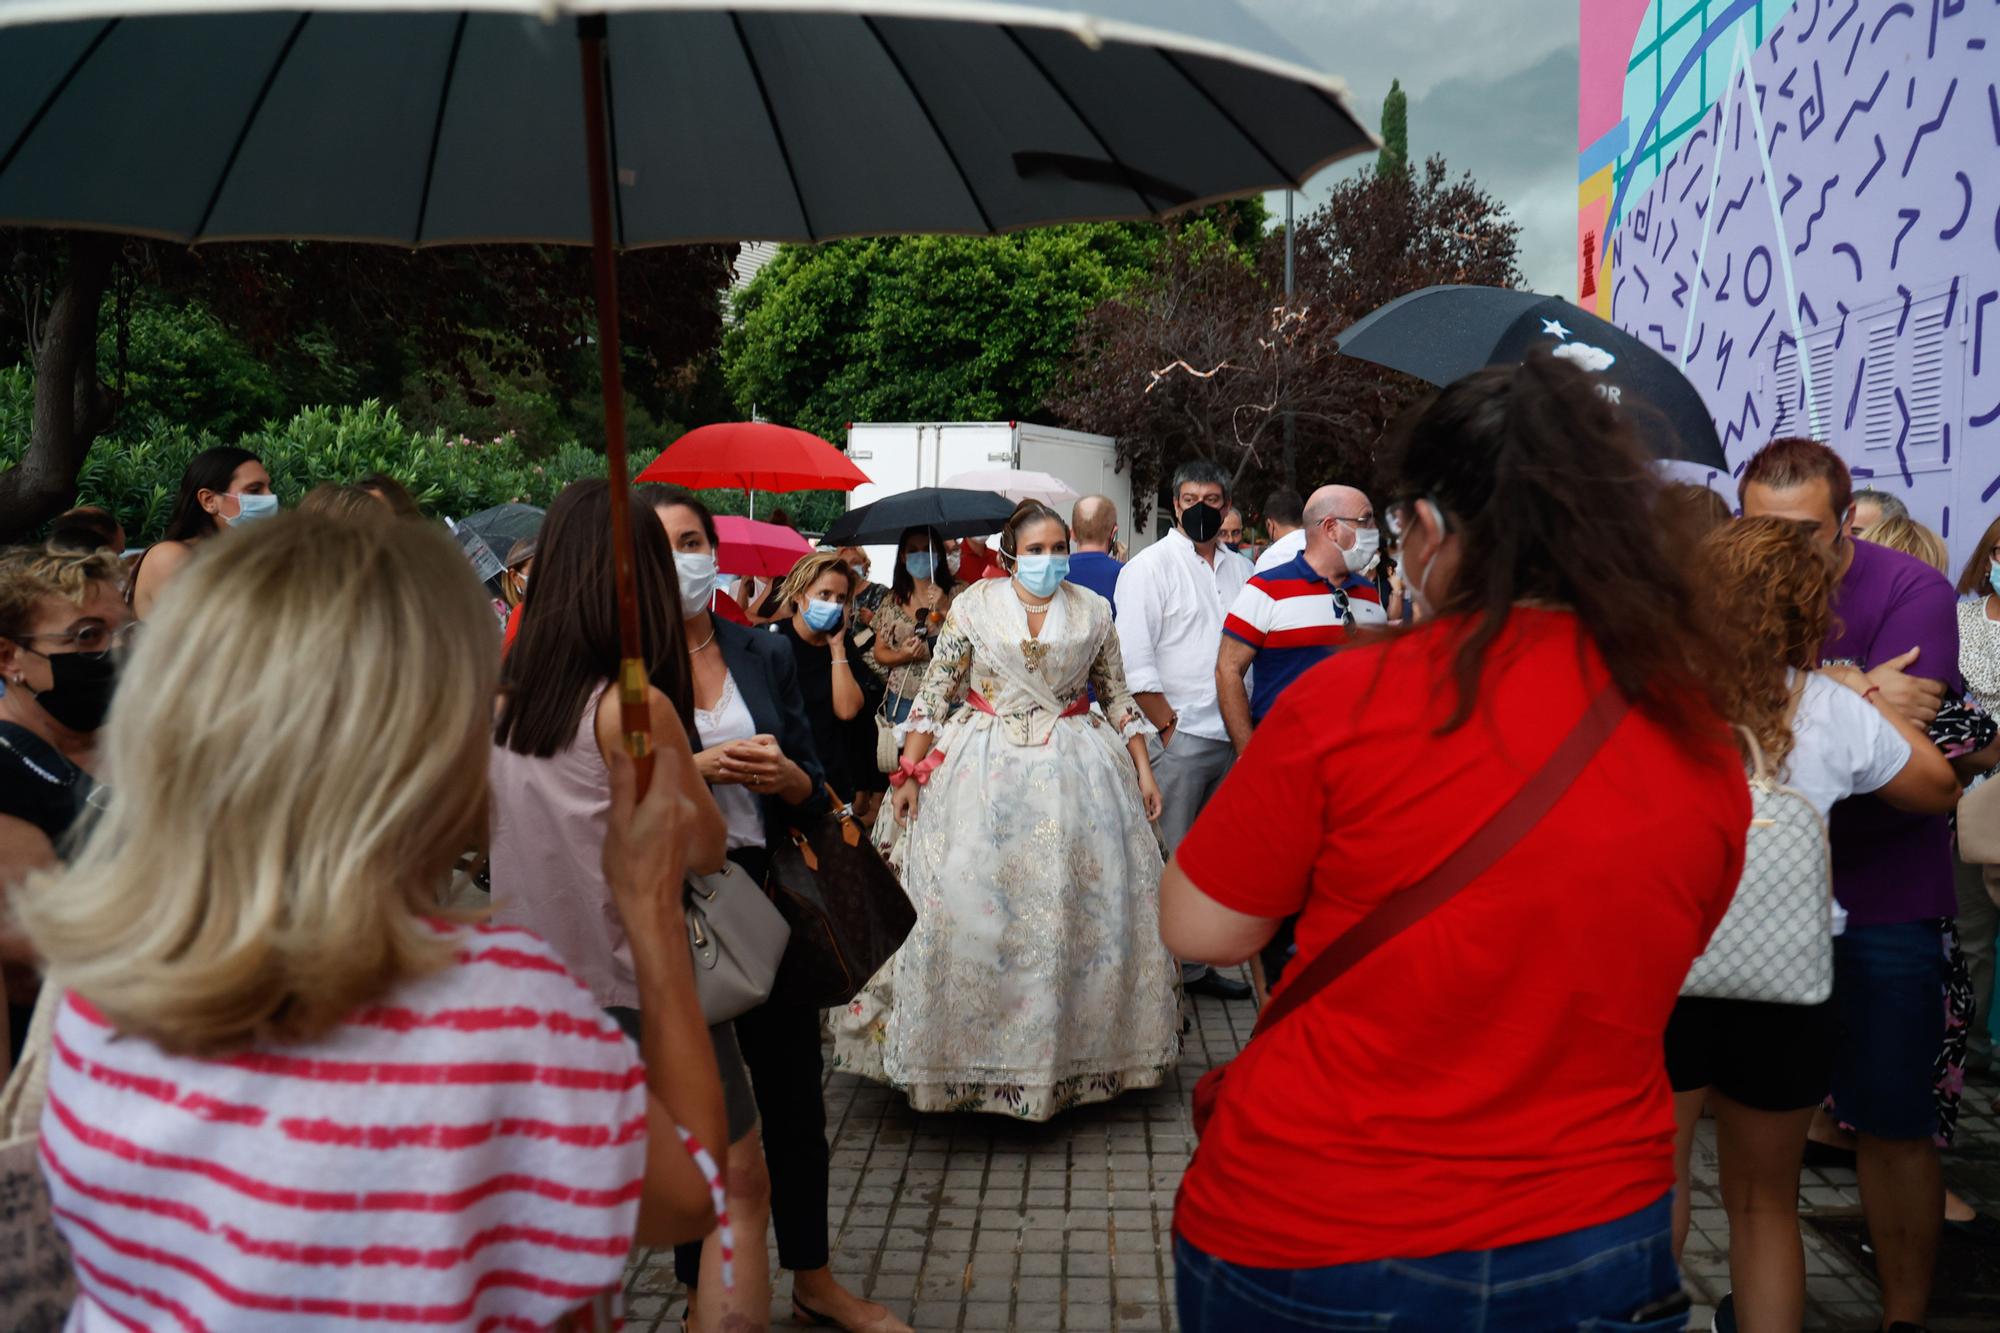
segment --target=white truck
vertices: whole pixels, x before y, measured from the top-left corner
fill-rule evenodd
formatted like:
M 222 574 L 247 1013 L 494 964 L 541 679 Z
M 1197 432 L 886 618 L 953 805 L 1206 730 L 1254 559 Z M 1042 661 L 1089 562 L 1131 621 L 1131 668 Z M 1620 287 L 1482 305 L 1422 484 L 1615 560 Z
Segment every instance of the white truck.
M 847 454 L 873 481 L 849 493 L 850 511 L 892 494 L 939 484 L 959 473 L 1000 469 L 1048 473 L 1065 481 L 1080 496 L 1096 494 L 1110 498 L 1118 508 L 1120 537 L 1133 553 L 1152 542 L 1151 529 L 1142 532 L 1133 521 L 1131 475 L 1119 467 L 1112 437 L 1020 422 L 851 423 L 847 440 Z M 887 584 L 894 566 L 895 552 L 887 546 L 868 549 L 876 581 Z

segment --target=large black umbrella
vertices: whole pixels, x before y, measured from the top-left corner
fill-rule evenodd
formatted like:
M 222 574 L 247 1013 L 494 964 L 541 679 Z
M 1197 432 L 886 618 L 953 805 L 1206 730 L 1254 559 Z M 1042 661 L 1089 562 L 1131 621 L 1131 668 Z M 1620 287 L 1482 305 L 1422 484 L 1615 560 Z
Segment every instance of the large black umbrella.
M 1423 289 L 1390 302 L 1350 326 L 1337 338 L 1341 353 L 1392 368 L 1442 386 L 1489 365 L 1518 363 L 1534 350 L 1546 350 L 1590 373 L 1600 394 L 1623 410 L 1641 439 L 1661 458 L 1728 470 L 1712 416 L 1700 393 L 1673 362 L 1626 332 L 1562 299 L 1524 291 L 1472 285 L 1443 285 Z
M 629 749 L 647 753 L 646 712 L 628 510 L 615 251 L 641 245 L 922 231 L 991 232 L 1063 220 L 1152 217 L 1210 199 L 1299 184 L 1327 162 L 1373 147 L 1335 79 L 1313 70 L 1234 0 L 290 0 L 0 0 L 0 224 L 85 228 L 200 241 L 283 238 L 380 241 L 409 247 L 481 240 L 589 244 L 593 250 L 623 657 L 620 691 Z
M 1015 510 L 1016 503 L 994 492 L 951 488 L 928 487 L 892 495 L 846 513 L 828 528 L 824 544 L 835 546 L 895 543 L 910 528 L 933 528 L 942 537 L 982 537 L 998 531 Z

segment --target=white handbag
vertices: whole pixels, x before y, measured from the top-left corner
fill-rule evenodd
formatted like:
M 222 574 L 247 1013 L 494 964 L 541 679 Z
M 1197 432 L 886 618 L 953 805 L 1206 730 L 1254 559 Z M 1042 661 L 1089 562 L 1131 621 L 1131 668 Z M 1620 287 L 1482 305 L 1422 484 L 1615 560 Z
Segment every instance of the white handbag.
M 1749 781 L 1753 806 L 1744 870 L 1733 900 L 1703 954 L 1695 960 L 1680 994 L 1687 996 L 1805 1005 L 1820 1004 L 1831 995 L 1833 978 L 1831 850 L 1825 823 L 1806 796 L 1776 781 L 1755 738 L 1744 731 L 1755 767 Z

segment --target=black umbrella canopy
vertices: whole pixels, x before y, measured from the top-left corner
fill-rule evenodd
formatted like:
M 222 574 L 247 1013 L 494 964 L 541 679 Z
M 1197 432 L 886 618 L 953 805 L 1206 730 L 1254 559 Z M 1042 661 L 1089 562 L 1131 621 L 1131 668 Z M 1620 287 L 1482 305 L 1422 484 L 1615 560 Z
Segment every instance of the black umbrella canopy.
M 989 232 L 1061 220 L 1152 216 L 1216 198 L 1301 182 L 1324 164 L 1374 144 L 1345 104 L 1338 80 L 1309 70 L 1234 0 L 1098 0 L 1091 16 L 1053 0 L 738 0 L 470 0 L 336 0 L 290 7 L 235 0 L 0 0 L 0 222 L 129 231 L 187 241 L 318 237 L 420 246 L 480 240 L 590 244 L 590 195 L 575 24 L 546 20 L 567 13 L 602 15 L 618 246 L 914 232 Z
M 1591 374 L 1600 394 L 1621 408 L 1640 437 L 1660 459 L 1683 461 L 1728 471 L 1712 415 L 1699 392 L 1674 363 L 1630 334 L 1562 299 L 1531 292 L 1470 285 L 1430 287 L 1396 299 L 1359 320 L 1338 337 L 1340 351 L 1443 386 L 1489 365 L 1518 363 L 1535 350 L 1546 350 Z
M 1016 508 L 1016 503 L 994 492 L 929 487 L 890 496 L 848 512 L 829 527 L 823 543 L 830 546 L 887 544 L 899 541 L 903 533 L 912 528 L 932 527 L 944 538 L 986 536 L 999 530 Z
M 1339 81 L 1309 69 L 1235 0 L 1091 0 L 1089 13 L 1064 0 L 338 0 L 282 5 L 256 0 L 0 0 L 0 224 L 107 230 L 182 240 L 327 239 L 423 246 L 491 240 L 591 245 L 594 261 L 627 746 L 646 774 L 649 745 L 628 506 L 615 255 L 620 248 L 708 240 L 819 240 L 846 234 L 983 231 L 1092 218 L 1148 218 L 1217 198 L 1299 183 L 1324 164 L 1375 145 L 1345 105 Z

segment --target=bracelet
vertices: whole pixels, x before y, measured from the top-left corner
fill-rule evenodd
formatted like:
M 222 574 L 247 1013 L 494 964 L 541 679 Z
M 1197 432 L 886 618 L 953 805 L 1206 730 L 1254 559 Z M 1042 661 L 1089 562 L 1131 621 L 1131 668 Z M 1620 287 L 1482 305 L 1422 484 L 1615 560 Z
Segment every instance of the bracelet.
M 835 665 L 844 665 L 848 664 L 848 658 L 845 657 L 831 658 L 831 663 Z
M 1881 687 L 1878 685 L 1870 685 L 1868 689 L 1863 692 L 1861 696 L 1864 702 L 1876 694 L 1881 692 Z

